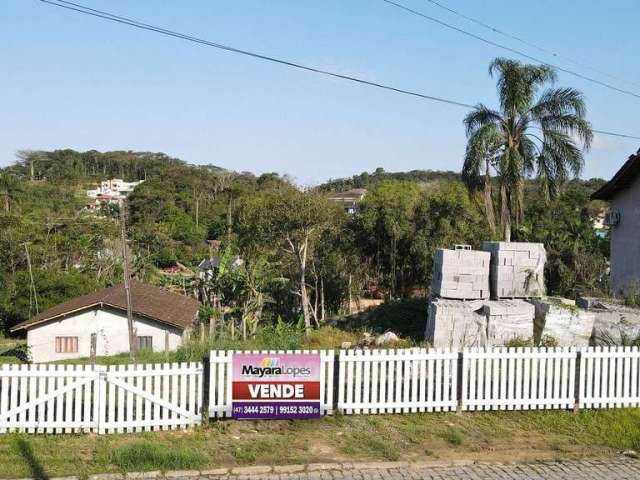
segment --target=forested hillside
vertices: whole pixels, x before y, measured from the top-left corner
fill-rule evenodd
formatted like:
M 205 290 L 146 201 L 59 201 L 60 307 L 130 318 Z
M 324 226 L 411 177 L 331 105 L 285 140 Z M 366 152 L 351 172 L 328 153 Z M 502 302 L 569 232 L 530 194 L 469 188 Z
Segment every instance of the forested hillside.
M 195 166 L 160 153 L 134 152 L 79 152 L 63 150 L 51 152 L 22 152 L 15 164 L 0 171 L 0 322 L 4 330 L 65 299 L 122 281 L 122 249 L 117 208 L 106 208 L 94 213 L 85 209 L 87 188 L 100 181 L 115 177 L 131 181 L 145 179 L 128 198 L 127 234 L 135 278 L 197 296 L 205 306 L 202 317 L 215 316 L 229 327 L 250 335 L 262 325 L 281 319 L 285 322 L 300 322 L 312 327 L 348 310 L 349 301 L 358 297 L 401 299 L 429 293 L 433 249 L 463 242 L 476 246 L 492 236 L 479 194 L 470 194 L 454 172 L 419 171 L 389 174 L 380 169 L 341 180 L 334 180 L 309 191 L 303 191 L 278 174 L 255 175 L 227 171 L 214 166 Z M 599 293 L 606 289 L 607 238 L 597 237 L 592 225 L 600 205 L 589 201 L 589 195 L 601 181 L 575 181 L 566 184 L 555 199 L 545 201 L 535 181 L 527 182 L 524 220 L 513 233 L 514 240 L 545 242 L 549 256 L 547 276 L 549 293 L 573 297 L 582 293 Z M 328 199 L 328 193 L 357 187 L 369 190 L 353 216 Z M 218 258 L 206 277 L 197 276 L 197 266 L 203 259 Z

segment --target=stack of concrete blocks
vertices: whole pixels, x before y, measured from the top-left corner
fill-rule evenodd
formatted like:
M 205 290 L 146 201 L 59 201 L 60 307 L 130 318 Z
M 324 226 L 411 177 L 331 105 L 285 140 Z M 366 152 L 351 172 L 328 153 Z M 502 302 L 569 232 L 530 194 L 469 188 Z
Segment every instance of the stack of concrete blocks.
M 536 298 L 544 296 L 544 267 L 546 260 L 546 252 L 542 243 L 506 242 L 484 242 L 482 249 L 491 253 L 491 267 L 490 272 L 492 297 L 496 299 L 505 298 Z
M 490 293 L 489 278 L 490 252 L 475 251 L 466 246 L 457 246 L 457 249 L 436 249 L 434 256 L 434 263 L 431 290 L 432 294 L 443 298 L 464 300 L 485 299 L 489 298 Z
M 640 309 L 632 308 L 608 299 L 581 298 L 577 301 L 578 306 L 593 314 L 595 318 L 590 343 L 591 345 L 598 346 L 629 345 L 640 337 Z
M 464 301 L 431 297 L 428 308 L 428 316 L 425 335 L 427 341 L 436 348 L 448 348 L 461 349 L 467 347 L 487 347 L 487 322 L 483 310 L 484 301 Z
M 545 298 L 530 301 L 535 307 L 534 338 L 535 345 L 543 344 L 545 339 L 552 339 L 561 347 L 569 346 L 588 347 L 593 333 L 596 316 L 593 312 L 579 308 L 564 299 Z
M 535 311 L 535 306 L 526 301 L 518 299 L 502 299 L 500 300 L 493 300 L 484 302 L 483 310 L 487 323 L 487 337 L 489 346 L 504 346 L 515 340 L 519 340 L 524 341 L 532 339 L 534 335 L 534 327 L 533 322 Z

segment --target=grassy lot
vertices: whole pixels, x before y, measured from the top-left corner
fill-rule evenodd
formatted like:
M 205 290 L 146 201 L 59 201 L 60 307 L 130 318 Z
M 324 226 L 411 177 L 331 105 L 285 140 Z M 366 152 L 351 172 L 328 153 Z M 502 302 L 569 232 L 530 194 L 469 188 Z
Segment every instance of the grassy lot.
M 11 339 L 0 336 L 0 364 L 19 363 L 23 363 L 18 357 L 14 356 L 12 350 L 18 347 L 24 346 L 27 342 L 25 340 Z
M 361 332 L 351 332 L 328 326 L 324 326 L 318 330 L 314 330 L 307 336 L 300 332 L 290 330 L 284 332 L 271 329 L 263 329 L 257 337 L 244 341 L 240 339 L 231 339 L 226 337 L 209 340 L 193 339 L 182 346 L 176 351 L 168 353 L 141 351 L 136 359 L 137 363 L 156 363 L 201 361 L 210 350 L 278 350 L 313 349 L 338 349 L 343 342 L 357 343 L 362 334 Z M 96 357 L 96 363 L 102 365 L 118 365 L 131 363 L 128 353 L 104 357 Z M 86 358 L 53 362 L 60 364 L 88 364 L 91 360 Z M 412 346 L 415 344 L 408 341 L 403 341 L 391 346 L 399 348 Z
M 75 435 L 45 436 L 16 434 L 0 435 L 0 477 L 13 478 L 77 475 L 84 476 L 99 472 L 118 472 L 152 470 L 195 469 L 242 465 L 381 460 L 476 459 L 502 461 L 524 461 L 610 455 L 622 449 L 640 449 L 640 409 L 622 409 L 610 411 L 552 412 L 431 413 L 427 414 L 335 416 L 316 421 L 289 421 L 255 422 L 221 421 L 191 431 L 157 432 L 101 436 L 91 435 Z

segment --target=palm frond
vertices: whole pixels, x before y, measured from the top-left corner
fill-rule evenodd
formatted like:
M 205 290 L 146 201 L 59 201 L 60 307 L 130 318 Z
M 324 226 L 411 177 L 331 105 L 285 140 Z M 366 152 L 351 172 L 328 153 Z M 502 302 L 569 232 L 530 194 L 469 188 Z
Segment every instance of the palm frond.
M 571 113 L 583 118 L 586 114 L 586 104 L 582 93 L 572 88 L 555 88 L 545 90 L 536 103 L 531 109 L 532 114 L 537 118 L 549 115 L 561 115 Z
M 497 88 L 502 112 L 516 112 L 523 115 L 529 108 L 534 98 L 538 91 L 545 83 L 555 81 L 556 76 L 554 70 L 547 65 L 524 65 L 520 62 L 515 60 L 503 58 L 497 58 L 489 65 L 489 72 L 492 77 L 497 74 Z
M 469 139 L 466 150 L 462 173 L 462 180 L 472 192 L 479 190 L 483 183 L 480 175 L 485 173 L 487 163 L 493 164 L 501 146 L 502 140 L 501 136 L 494 124 L 488 123 L 474 131 Z
M 486 125 L 492 124 L 497 127 L 502 123 L 503 119 L 500 113 L 487 107 L 483 104 L 479 104 L 470 113 L 466 115 L 463 121 L 466 131 L 467 138 L 471 136 L 474 132 Z

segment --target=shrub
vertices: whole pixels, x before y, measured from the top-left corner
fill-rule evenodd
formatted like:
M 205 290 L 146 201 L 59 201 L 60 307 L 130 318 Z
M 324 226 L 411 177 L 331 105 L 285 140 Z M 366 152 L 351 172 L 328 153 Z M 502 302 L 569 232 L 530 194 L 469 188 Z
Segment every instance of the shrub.
M 441 434 L 442 438 L 452 445 L 454 446 L 458 446 L 462 445 L 463 441 L 462 435 L 454 428 L 449 428 Z
M 403 337 L 409 337 L 414 340 L 420 341 L 424 339 L 424 335 L 427 316 L 427 300 L 424 298 L 415 298 L 402 300 L 385 302 L 374 310 L 371 314 L 371 318 L 368 326 L 376 332 L 381 333 L 390 330 L 398 334 Z
M 279 317 L 276 323 L 265 326 L 259 329 L 256 336 L 256 340 L 260 349 L 269 350 L 294 350 L 300 348 L 304 337 L 304 330 L 301 326 L 282 321 Z

